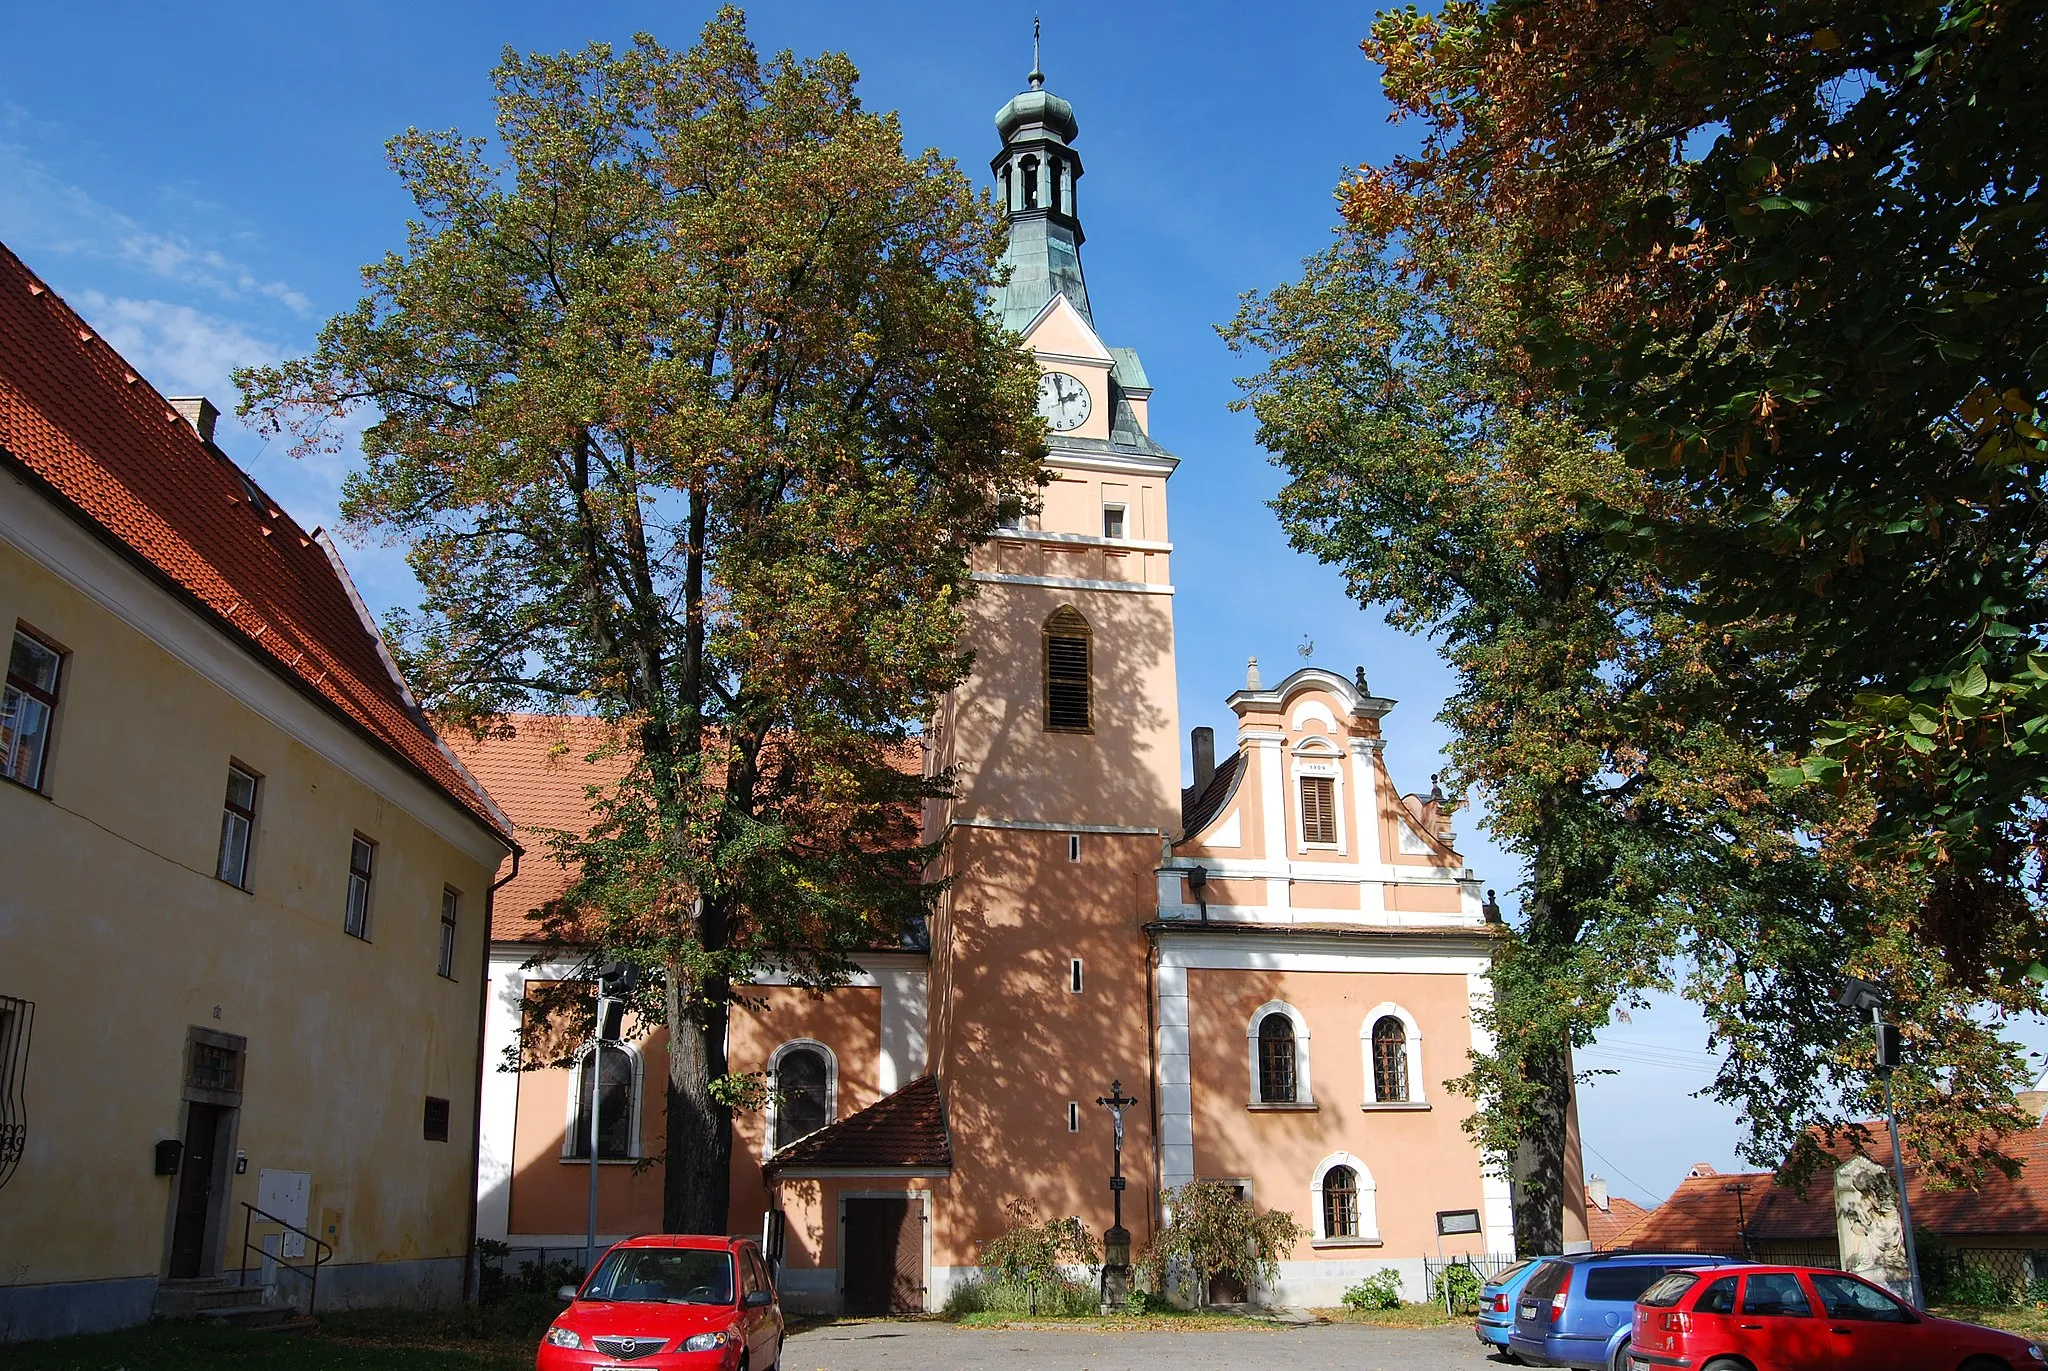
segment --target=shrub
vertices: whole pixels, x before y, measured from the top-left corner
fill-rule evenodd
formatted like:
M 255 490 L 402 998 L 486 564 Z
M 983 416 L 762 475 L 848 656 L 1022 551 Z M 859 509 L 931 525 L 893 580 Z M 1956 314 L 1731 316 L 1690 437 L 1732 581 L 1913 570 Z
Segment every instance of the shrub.
M 1099 1294 L 1094 1287 L 1062 1276 L 1043 1280 L 1003 1279 L 985 1270 L 955 1286 L 949 1294 L 943 1312 L 953 1318 L 978 1313 L 1054 1316 L 1077 1316 L 1099 1312 Z
M 1099 1270 L 1102 1258 L 1098 1243 L 1077 1217 L 1037 1220 L 1035 1207 L 1029 1200 L 1011 1199 L 1003 1205 L 1011 1223 L 1004 1233 L 984 1245 L 982 1268 L 1007 1283 L 1050 1284 L 1067 1279 L 1066 1272 L 1075 1266 L 1086 1266 L 1092 1274 Z
M 1189 1275 L 1196 1281 L 1197 1303 L 1205 1301 L 1211 1276 L 1228 1271 L 1249 1282 L 1254 1277 L 1270 1282 L 1277 1277 L 1277 1264 L 1306 1233 L 1290 1214 L 1272 1209 L 1259 1214 L 1237 1192 L 1214 1181 L 1196 1180 L 1163 1192 L 1161 1202 L 1172 1213 L 1172 1220 L 1156 1232 L 1141 1263 L 1153 1288 L 1165 1291 L 1172 1276 Z
M 1382 1269 L 1346 1290 L 1341 1298 L 1344 1306 L 1361 1311 L 1397 1309 L 1401 1306 L 1403 1285 L 1400 1273 L 1391 1267 Z
M 1430 1297 L 1433 1302 L 1443 1305 L 1447 1300 L 1453 1313 L 1476 1313 L 1483 1283 L 1474 1267 L 1461 1262 L 1449 1266 L 1438 1273 L 1432 1281 Z

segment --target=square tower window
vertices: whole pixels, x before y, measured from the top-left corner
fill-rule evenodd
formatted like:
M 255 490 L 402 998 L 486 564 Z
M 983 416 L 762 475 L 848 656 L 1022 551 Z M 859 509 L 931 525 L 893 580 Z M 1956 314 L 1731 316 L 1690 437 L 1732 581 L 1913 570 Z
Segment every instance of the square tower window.
M 1068 849 L 1068 861 L 1073 862 L 1079 862 L 1081 858 L 1081 836 L 1077 833 L 1068 835 L 1067 845 Z
M 1103 508 L 1103 537 L 1110 539 L 1123 539 L 1127 537 L 1127 508 L 1120 504 L 1106 504 Z
M 1074 1133 L 1079 1133 L 1079 1106 L 1077 1101 L 1069 1101 L 1067 1105 L 1067 1131 Z

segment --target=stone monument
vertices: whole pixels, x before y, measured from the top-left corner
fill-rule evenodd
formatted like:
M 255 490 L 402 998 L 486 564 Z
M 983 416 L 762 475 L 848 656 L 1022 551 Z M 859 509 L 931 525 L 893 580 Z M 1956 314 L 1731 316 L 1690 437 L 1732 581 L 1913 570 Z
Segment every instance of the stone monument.
M 1912 1299 L 1912 1286 L 1896 1192 L 1889 1172 L 1860 1153 L 1838 1167 L 1834 1174 L 1834 1197 L 1841 1268 L 1890 1289 L 1904 1299 Z

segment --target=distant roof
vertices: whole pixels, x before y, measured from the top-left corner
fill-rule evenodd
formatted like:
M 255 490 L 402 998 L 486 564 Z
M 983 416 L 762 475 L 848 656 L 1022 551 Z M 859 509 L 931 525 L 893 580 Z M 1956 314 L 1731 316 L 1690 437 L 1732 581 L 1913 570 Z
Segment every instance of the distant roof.
M 1626 1247 L 1634 1250 L 1695 1252 L 1740 1257 L 1745 1255 L 1742 1219 L 1753 1220 L 1774 1186 L 1772 1173 L 1710 1174 L 1686 1177 L 1664 1203 L 1615 1236 L 1609 1247 Z M 1739 1185 L 1748 1187 L 1739 1197 L 1731 1187 Z
M 1653 1211 L 1621 1196 L 1610 1193 L 1605 1208 L 1594 1203 L 1590 1190 L 1587 1195 L 1586 1218 L 1589 1240 L 1594 1251 L 1605 1251 L 1621 1245 L 1624 1235 Z
M 0 245 L 0 465 L 18 472 L 36 490 L 298 690 L 509 842 L 512 827 L 446 749 L 409 694 L 330 544 L 316 531 L 308 534 L 217 448 L 206 442 L 137 371 L 4 245 Z
M 766 1171 L 856 1168 L 951 1169 L 950 1143 L 942 1097 L 936 1076 L 924 1075 L 866 1108 L 777 1151 L 766 1164 Z
M 2048 1235 L 2048 1132 L 2035 1127 L 2000 1139 L 1999 1150 L 2023 1164 L 2019 1176 L 2010 1178 L 1993 1169 L 1973 1187 L 1941 1190 L 1924 1179 L 1909 1148 L 1906 1154 L 1908 1196 L 1915 1226 L 1945 1236 Z M 1794 1242 L 1816 1239 L 1834 1240 L 1837 1231 L 1830 1171 L 1817 1173 L 1804 1200 L 1786 1187 L 1776 1187 L 1750 1226 L 1753 1239 L 1764 1242 Z M 1874 1120 L 1862 1124 L 1869 1138 L 1859 1150 L 1873 1161 L 1890 1169 L 1890 1136 L 1885 1122 Z M 1858 1150 L 1842 1138 L 1828 1151 L 1845 1161 Z

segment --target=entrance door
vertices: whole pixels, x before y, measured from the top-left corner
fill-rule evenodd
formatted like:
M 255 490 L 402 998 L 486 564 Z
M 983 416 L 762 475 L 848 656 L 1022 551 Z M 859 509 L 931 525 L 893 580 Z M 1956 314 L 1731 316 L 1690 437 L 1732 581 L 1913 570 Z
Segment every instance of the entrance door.
M 192 1102 L 187 1104 L 188 1118 L 179 1170 L 169 1275 L 173 1279 L 188 1279 L 208 1274 L 206 1241 L 213 1200 L 221 1125 L 227 1110 L 219 1106 Z
M 910 1198 L 906 1197 L 852 1198 L 844 1199 L 844 1312 L 856 1316 L 919 1313 L 924 1307 L 921 1216 L 912 1214 Z

